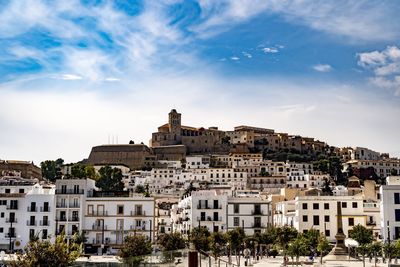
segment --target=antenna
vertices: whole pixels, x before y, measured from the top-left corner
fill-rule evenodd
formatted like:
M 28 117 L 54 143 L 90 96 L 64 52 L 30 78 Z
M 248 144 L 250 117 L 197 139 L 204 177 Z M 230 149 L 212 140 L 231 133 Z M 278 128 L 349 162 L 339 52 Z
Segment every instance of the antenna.
M 110 144 L 110 134 L 108 134 L 108 144 Z

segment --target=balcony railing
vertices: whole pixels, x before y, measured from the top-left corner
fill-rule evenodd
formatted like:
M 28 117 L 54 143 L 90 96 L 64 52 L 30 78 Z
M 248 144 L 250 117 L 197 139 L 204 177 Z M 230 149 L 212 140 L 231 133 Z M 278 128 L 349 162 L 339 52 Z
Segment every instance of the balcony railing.
M 73 216 L 74 217 L 69 217 L 69 221 L 76 222 L 80 221 L 79 220 L 79 217 Z
M 69 203 L 69 208 L 79 208 L 80 207 L 80 203 Z
M 202 205 L 198 204 L 197 207 L 197 209 L 222 209 L 222 205 L 209 205 L 205 206 L 207 205 Z
M 16 233 L 12 233 L 12 234 L 7 233 L 5 236 L 7 238 L 11 238 L 9 237 L 13 238 L 16 238 Z
M 63 222 L 67 221 L 67 218 L 65 217 L 56 217 L 56 220 L 59 221 Z
M 108 216 L 108 212 L 106 211 L 94 211 L 90 213 L 89 211 L 87 214 L 87 216 Z
M 18 205 L 7 205 L 7 208 L 5 209 L 10 210 L 18 210 Z
M 130 230 L 141 231 L 147 230 L 146 229 L 145 225 L 140 226 L 132 225 L 130 226 Z
M 206 217 L 197 217 L 197 221 L 211 221 L 215 222 L 218 221 L 222 221 L 222 217 L 221 216 L 217 217 L 208 216 Z
M 56 189 L 55 192 L 55 194 L 84 194 L 84 190 L 82 189 Z
M 263 215 L 263 211 L 261 210 L 252 210 L 252 215 Z
M 40 221 L 40 226 L 49 226 L 50 225 L 50 221 L 48 220 L 41 221 L 43 220 Z
M 67 208 L 67 204 L 65 203 L 56 203 L 56 207 L 59 208 Z
M 93 224 L 92 226 L 92 230 L 100 231 L 107 230 L 107 225 L 99 225 Z
M 367 221 L 366 225 L 371 226 L 378 224 L 374 221 Z
M 15 218 L 7 218 L 6 221 L 6 223 L 17 223 L 17 219 Z
M 263 228 L 266 226 L 264 224 L 260 223 L 252 223 L 252 226 L 250 227 L 255 228 Z
M 34 207 L 28 206 L 27 209 L 28 212 L 37 212 L 37 207 Z
M 29 219 L 27 222 L 27 226 L 36 226 L 37 223 L 36 220 L 30 221 Z
M 143 210 L 141 211 L 132 211 L 130 212 L 131 216 L 146 216 L 146 212 Z
M 40 207 L 40 212 L 50 212 L 50 207 L 45 207 L 47 208 L 43 207 Z

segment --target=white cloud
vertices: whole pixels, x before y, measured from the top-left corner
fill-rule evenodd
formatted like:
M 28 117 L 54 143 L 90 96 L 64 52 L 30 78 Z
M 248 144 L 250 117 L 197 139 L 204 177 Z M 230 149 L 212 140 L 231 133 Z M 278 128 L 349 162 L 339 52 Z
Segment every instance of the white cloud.
M 266 47 L 262 49 L 264 53 L 278 53 L 279 51 L 277 48 L 273 47 Z
M 317 30 L 338 36 L 344 37 L 352 41 L 371 41 L 394 40 L 400 36 L 400 33 L 397 26 L 400 23 L 397 14 L 399 10 L 396 3 L 376 1 L 347 1 L 343 0 L 333 1 L 316 1 L 312 0 L 294 1 L 258 0 L 225 0 L 219 1 L 201 0 L 199 2 L 205 22 L 193 28 L 197 32 L 204 38 L 220 33 L 229 29 L 234 25 L 250 19 L 261 14 L 277 14 L 281 15 L 289 22 L 296 24 L 302 24 Z
M 400 49 L 395 46 L 387 46 L 384 50 L 380 51 L 376 51 L 360 53 L 357 54 L 358 58 L 358 65 L 369 71 L 373 72 L 374 76 L 369 78 L 369 81 L 376 86 L 386 89 L 392 90 L 396 96 L 400 96 Z
M 248 58 L 252 58 L 252 55 L 249 53 L 244 51 L 242 52 L 243 56 L 244 56 Z
M 236 56 L 233 56 L 229 58 L 234 61 L 239 61 L 240 59 L 240 58 Z
M 60 79 L 65 80 L 81 80 L 84 78 L 78 75 L 72 74 L 64 74 L 60 76 Z
M 331 65 L 327 64 L 316 64 L 318 65 L 314 65 L 313 68 L 315 70 L 319 72 L 328 72 L 332 71 L 333 67 L 332 69 Z

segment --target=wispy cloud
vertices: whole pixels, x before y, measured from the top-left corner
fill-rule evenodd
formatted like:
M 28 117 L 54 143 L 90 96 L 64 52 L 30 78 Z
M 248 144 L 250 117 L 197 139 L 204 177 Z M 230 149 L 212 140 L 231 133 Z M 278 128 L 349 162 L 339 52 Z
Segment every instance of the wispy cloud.
M 72 74 L 64 74 L 60 76 L 60 79 L 65 80 L 81 80 L 84 78 L 78 75 Z
M 279 51 L 277 48 L 273 47 L 266 47 L 262 49 L 264 53 L 278 53 Z
M 329 72 L 333 70 L 332 66 L 328 64 L 316 64 L 318 65 L 314 65 L 313 68 L 315 70 L 319 72 Z
M 229 58 L 234 61 L 239 61 L 240 59 L 240 58 L 236 56 L 233 56 Z
M 375 51 L 359 53 L 357 54 L 358 60 L 358 65 L 367 70 L 373 72 L 373 77 L 369 78 L 370 82 L 378 87 L 388 89 L 394 92 L 395 95 L 400 96 L 400 49 L 396 46 L 387 46 L 385 50 L 379 51 Z

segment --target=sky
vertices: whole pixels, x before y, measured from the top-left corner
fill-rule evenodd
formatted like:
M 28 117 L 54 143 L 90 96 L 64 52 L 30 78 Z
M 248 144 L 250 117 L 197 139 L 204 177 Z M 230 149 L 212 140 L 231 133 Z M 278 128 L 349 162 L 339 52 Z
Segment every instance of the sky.
M 173 107 L 182 113 L 182 124 L 200 127 L 218 126 L 222 130 L 231 130 L 238 125 L 249 125 L 274 129 L 278 132 L 314 137 L 335 146 L 361 146 L 400 157 L 400 3 L 396 1 L 360 1 L 204 0 L 115 1 L 83 0 L 56 1 L 42 0 L 0 0 L 0 159 L 30 160 L 37 164 L 44 160 L 62 158 L 67 162 L 76 162 L 88 157 L 92 146 L 110 143 L 126 144 L 131 140 L 148 144 L 152 132 L 167 121 L 167 114 Z

